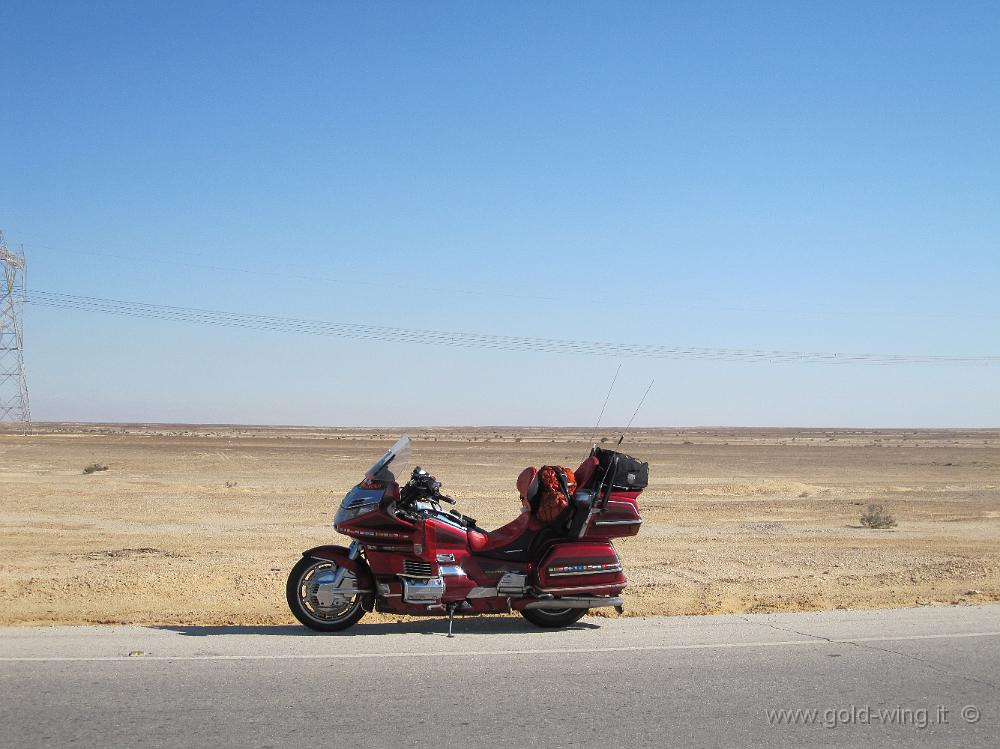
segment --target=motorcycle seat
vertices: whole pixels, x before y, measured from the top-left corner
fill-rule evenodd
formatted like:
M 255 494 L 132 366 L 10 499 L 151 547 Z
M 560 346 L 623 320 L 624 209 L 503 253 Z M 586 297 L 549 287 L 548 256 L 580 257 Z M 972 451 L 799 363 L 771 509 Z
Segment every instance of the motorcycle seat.
M 485 531 L 481 529 L 468 529 L 468 541 L 470 550 L 475 553 L 482 553 L 508 546 L 526 533 L 531 530 L 533 525 L 542 526 L 527 513 L 522 513 L 519 517 L 507 524 L 493 531 Z
M 516 519 L 492 532 L 471 526 L 467 531 L 469 551 L 490 557 L 523 561 L 530 559 L 533 548 L 546 539 L 565 534 L 566 530 L 559 530 L 538 520 L 532 512 L 522 512 Z M 517 488 L 524 507 L 529 505 L 539 490 L 538 471 L 533 466 L 523 470 L 517 479 Z M 576 502 L 575 498 L 569 513 L 572 518 L 577 520 L 576 528 L 571 528 L 575 537 L 586 518 L 589 507 L 589 496 L 586 502 Z M 579 468 L 579 487 L 589 482 L 597 466 L 597 458 L 589 457 Z

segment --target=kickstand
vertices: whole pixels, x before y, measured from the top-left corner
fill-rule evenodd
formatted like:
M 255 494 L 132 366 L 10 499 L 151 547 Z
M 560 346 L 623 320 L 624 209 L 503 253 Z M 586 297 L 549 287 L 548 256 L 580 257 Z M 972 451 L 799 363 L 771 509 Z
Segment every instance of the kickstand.
M 448 632 L 447 637 L 452 638 L 454 637 L 452 629 L 455 610 L 457 609 L 457 604 L 453 603 L 447 604 L 448 622 Z

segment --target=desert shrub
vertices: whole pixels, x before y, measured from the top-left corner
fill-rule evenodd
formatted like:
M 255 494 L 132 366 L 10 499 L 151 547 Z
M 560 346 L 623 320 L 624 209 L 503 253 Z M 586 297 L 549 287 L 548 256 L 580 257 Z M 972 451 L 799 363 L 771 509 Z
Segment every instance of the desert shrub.
M 863 526 L 874 529 L 883 529 L 896 527 L 897 523 L 896 519 L 881 505 L 873 504 L 869 504 L 866 509 L 862 513 L 860 519 Z
M 609 440 L 609 438 L 607 437 L 601 437 L 600 442 L 602 444 L 607 443 Z
M 238 482 L 233 480 L 229 480 L 225 482 L 225 487 L 228 488 L 235 488 L 238 484 Z
M 88 465 L 83 468 L 83 474 L 88 475 L 98 472 L 103 471 L 109 470 L 109 466 L 94 462 Z

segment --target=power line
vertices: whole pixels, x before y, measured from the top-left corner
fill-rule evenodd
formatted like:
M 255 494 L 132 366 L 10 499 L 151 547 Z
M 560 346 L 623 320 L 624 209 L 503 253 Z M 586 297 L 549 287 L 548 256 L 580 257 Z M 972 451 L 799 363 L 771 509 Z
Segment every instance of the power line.
M 112 315 L 296 334 L 318 335 L 385 342 L 426 344 L 511 351 L 659 359 L 728 361 L 733 362 L 792 362 L 883 365 L 943 364 L 958 365 L 991 365 L 1000 363 L 1000 356 L 919 355 L 882 353 L 850 353 L 695 347 L 527 337 L 397 327 L 258 315 L 200 308 L 165 305 L 33 290 L 27 300 L 32 304 L 61 309 L 102 313 Z
M 303 271 L 292 272 L 292 268 L 264 270 L 213 263 L 196 262 L 179 259 L 178 255 L 200 258 L 201 254 L 173 249 L 169 256 L 144 256 L 102 251 L 70 249 L 43 244 L 25 243 L 28 248 L 46 250 L 75 257 L 86 256 L 136 264 L 146 269 L 153 264 L 241 276 L 259 276 L 273 280 L 277 278 L 312 283 L 369 287 L 383 290 L 387 288 L 412 289 L 412 278 L 396 275 L 394 282 L 384 269 L 380 268 L 377 281 L 366 278 L 371 268 L 354 264 L 329 268 L 342 274 L 335 276 Z M 699 292 L 684 306 L 747 314 L 785 315 L 793 311 L 797 315 L 828 316 L 835 311 L 839 314 L 845 313 L 844 301 L 840 300 L 824 309 L 813 301 L 808 308 L 751 303 L 734 303 L 718 296 Z M 509 299 L 513 300 L 561 304 L 565 303 L 564 297 L 478 286 L 463 283 L 459 285 L 437 286 L 421 281 L 421 288 L 438 296 Z M 927 309 L 899 311 L 894 305 L 850 302 L 847 311 L 863 311 L 885 317 L 943 319 L 1000 319 L 999 315 L 982 312 L 966 313 Z M 629 306 L 644 308 L 658 308 L 656 304 L 632 299 Z

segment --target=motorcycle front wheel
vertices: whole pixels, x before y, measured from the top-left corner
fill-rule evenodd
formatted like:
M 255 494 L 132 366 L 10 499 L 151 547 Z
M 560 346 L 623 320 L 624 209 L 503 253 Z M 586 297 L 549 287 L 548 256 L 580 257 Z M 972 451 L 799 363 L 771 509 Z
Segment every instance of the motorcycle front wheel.
M 362 594 L 357 593 L 357 577 L 347 569 L 338 581 L 339 566 L 332 561 L 303 557 L 291 570 L 286 587 L 286 597 L 290 610 L 299 622 L 312 629 L 323 632 L 339 631 L 350 627 L 363 617 L 365 611 L 362 605 Z
M 526 609 L 519 612 L 529 622 L 543 628 L 557 628 L 569 626 L 583 617 L 590 610 L 582 608 L 569 608 L 565 609 Z

